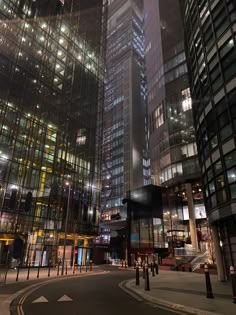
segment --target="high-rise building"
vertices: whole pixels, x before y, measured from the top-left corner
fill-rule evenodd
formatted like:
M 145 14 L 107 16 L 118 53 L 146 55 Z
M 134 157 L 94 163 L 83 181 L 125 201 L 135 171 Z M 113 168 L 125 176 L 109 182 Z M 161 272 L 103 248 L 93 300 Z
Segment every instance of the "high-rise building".
M 198 1 L 182 0 L 186 40 L 187 56 L 189 68 L 195 123 L 200 164 L 202 173 L 205 203 L 209 222 L 212 226 L 217 263 L 221 278 L 223 278 L 223 269 L 221 255 L 223 251 L 225 266 L 236 265 L 236 144 L 235 140 L 236 132 L 236 47 L 235 43 L 236 23 L 236 3 L 232 0 Z
M 54 264 L 65 258 L 68 263 L 83 262 L 90 257 L 90 245 L 97 232 L 98 213 L 100 208 L 100 183 L 103 95 L 106 18 L 106 6 L 102 0 L 80 0 L 76 1 L 48 0 L 29 1 L 23 0 L 0 1 L 0 156 L 0 263 L 6 263 L 10 253 L 23 264 L 29 264 L 34 266 Z
M 126 210 L 126 206 L 122 205 L 122 200 L 125 196 L 127 192 L 134 188 L 142 186 L 149 183 L 149 159 L 147 154 L 146 127 L 145 121 L 146 111 L 146 83 L 144 61 L 143 7 L 143 1 L 139 0 L 123 0 L 119 1 L 109 1 L 108 12 L 107 49 L 106 60 L 107 82 L 105 90 L 104 123 L 103 166 L 103 175 L 102 212 L 101 221 L 110 221 L 125 220 L 127 215 Z M 102 232 L 99 242 L 109 242 L 110 234 L 108 227 L 107 235 Z
M 192 113 L 192 102 L 189 83 L 184 45 L 184 31 L 182 23 L 180 6 L 178 1 L 168 0 L 144 0 L 145 30 L 145 53 L 147 77 L 148 104 L 150 148 L 152 183 L 158 185 L 168 188 L 171 200 L 175 200 L 174 204 L 169 205 L 171 213 L 166 212 L 166 225 L 167 229 L 184 229 L 186 237 L 188 234 L 188 221 L 189 221 L 192 246 L 196 249 L 199 247 L 199 240 L 197 237 L 195 218 L 197 218 L 201 227 L 202 233 L 206 234 L 206 226 L 204 233 L 202 227 L 206 216 L 203 202 L 199 168 L 197 154 L 197 148 Z M 187 238 L 188 243 L 191 238 Z M 169 221 L 169 215 L 172 217 Z

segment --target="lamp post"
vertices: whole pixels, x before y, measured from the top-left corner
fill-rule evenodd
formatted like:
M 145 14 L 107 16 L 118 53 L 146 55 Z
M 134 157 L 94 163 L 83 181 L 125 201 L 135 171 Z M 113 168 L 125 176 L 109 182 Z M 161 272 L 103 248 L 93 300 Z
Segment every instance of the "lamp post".
M 69 215 L 70 199 L 71 183 L 67 182 L 65 183 L 67 187 L 68 186 L 69 189 L 67 202 L 66 217 L 64 233 L 65 233 L 64 236 L 63 252 L 62 265 L 61 275 L 64 275 L 65 258 L 66 242 L 67 236 L 68 220 Z

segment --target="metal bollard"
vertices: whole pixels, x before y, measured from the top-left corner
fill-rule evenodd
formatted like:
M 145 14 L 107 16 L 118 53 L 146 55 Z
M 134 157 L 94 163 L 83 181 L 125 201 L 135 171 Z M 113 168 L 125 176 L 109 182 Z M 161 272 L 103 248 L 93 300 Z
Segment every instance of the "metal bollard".
M 145 279 L 145 264 L 143 264 L 143 279 Z
M 88 270 L 92 271 L 92 260 L 90 260 L 90 269 Z
M 16 282 L 18 282 L 19 274 L 19 267 L 18 265 L 17 269 Z
M 80 274 L 82 271 L 82 262 L 80 265 Z
M 121 262 L 121 263 L 123 269 L 123 259 Z
M 136 269 L 136 285 L 140 285 L 139 272 L 139 267 L 137 264 Z
M 185 272 L 185 266 L 182 266 L 182 272 Z
M 73 274 L 75 274 L 75 265 L 74 263 L 73 270 Z
M 85 269 L 86 273 L 88 271 L 87 268 L 87 261 L 85 264 L 86 271 Z
M 49 262 L 48 273 L 48 277 L 50 277 L 51 265 Z
M 149 275 L 148 266 L 148 264 L 145 264 L 145 289 L 146 291 L 150 291 Z
M 57 277 L 59 274 L 59 264 L 58 262 L 57 269 Z
M 39 278 L 40 266 L 39 264 L 37 274 L 37 278 Z
M 193 267 L 189 266 L 189 272 L 192 272 L 192 268 Z
M 27 278 L 25 279 L 29 280 L 30 268 L 30 263 L 28 267 Z
M 4 282 L 4 284 L 6 284 L 8 271 L 9 270 L 7 266 L 7 269 L 5 273 Z
M 159 273 L 159 265 L 156 263 L 155 263 L 156 275 L 160 274 Z
M 233 302 L 234 303 L 236 303 L 236 275 L 234 266 L 231 266 L 230 268 L 230 272 L 232 284 Z
M 66 262 L 65 275 L 67 275 L 67 264 Z
M 127 263 L 125 259 L 125 268 L 127 268 Z
M 152 270 L 151 268 L 152 272 L 152 277 L 155 277 L 155 271 L 154 264 L 152 264 Z
M 205 273 L 206 289 L 206 297 L 209 298 L 213 299 L 214 297 L 212 290 L 211 282 L 210 277 L 209 271 L 207 263 L 205 263 L 204 268 Z

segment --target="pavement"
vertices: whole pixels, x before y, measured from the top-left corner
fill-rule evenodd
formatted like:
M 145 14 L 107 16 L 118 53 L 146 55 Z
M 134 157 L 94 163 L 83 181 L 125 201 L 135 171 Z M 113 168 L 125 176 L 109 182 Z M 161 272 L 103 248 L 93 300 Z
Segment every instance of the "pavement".
M 123 282 L 123 286 L 133 294 L 137 294 L 142 299 L 147 302 L 162 306 L 168 309 L 172 309 L 181 314 L 214 315 L 236 315 L 236 304 L 232 304 L 232 289 L 231 282 L 219 282 L 216 275 L 211 275 L 211 282 L 214 299 L 206 298 L 205 276 L 204 274 L 200 274 L 188 272 L 184 272 L 166 271 L 160 270 L 158 275 L 152 278 L 151 272 L 149 277 L 150 283 L 150 291 L 144 291 L 145 284 L 142 278 L 142 274 L 140 271 L 140 285 L 136 286 L 135 279 Z

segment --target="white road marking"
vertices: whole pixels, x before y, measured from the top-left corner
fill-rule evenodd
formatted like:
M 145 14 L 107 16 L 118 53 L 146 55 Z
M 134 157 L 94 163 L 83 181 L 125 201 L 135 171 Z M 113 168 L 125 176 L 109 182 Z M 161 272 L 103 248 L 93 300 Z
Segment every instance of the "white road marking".
M 60 299 L 59 298 L 57 302 L 71 301 L 72 301 L 72 299 L 66 295 L 63 295 Z
M 33 301 L 32 303 L 44 303 L 49 301 L 43 296 L 41 296 L 41 297 Z

